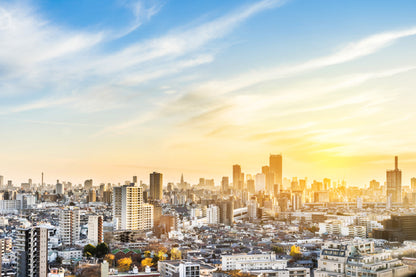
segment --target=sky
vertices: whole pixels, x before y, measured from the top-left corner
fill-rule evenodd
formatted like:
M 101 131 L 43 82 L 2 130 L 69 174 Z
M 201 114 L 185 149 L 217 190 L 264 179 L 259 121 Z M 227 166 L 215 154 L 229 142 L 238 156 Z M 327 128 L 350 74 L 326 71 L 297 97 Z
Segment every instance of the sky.
M 53 183 L 57 180 L 79 183 L 91 177 L 97 185 L 102 182 L 122 182 L 135 176 L 147 183 L 151 171 L 163 172 L 165 181 L 179 181 L 182 173 L 187 181 L 195 184 L 199 177 L 212 178 L 219 184 L 221 176 L 232 176 L 232 164 L 240 164 L 244 173 L 256 175 L 268 162 L 269 154 L 283 154 L 283 177 L 307 177 L 311 181 L 328 177 L 334 180 L 346 180 L 349 185 L 364 186 L 374 179 L 384 183 L 386 169 L 394 168 L 394 155 L 399 155 L 399 166 L 403 171 L 403 184 L 407 185 L 416 173 L 415 128 L 416 78 L 416 1 L 410 0 L 343 0 L 182 1 L 176 0 L 73 0 L 32 0 L 16 1 L 0 0 L 0 174 L 18 184 L 30 178 L 37 184 L 43 171 L 46 182 Z

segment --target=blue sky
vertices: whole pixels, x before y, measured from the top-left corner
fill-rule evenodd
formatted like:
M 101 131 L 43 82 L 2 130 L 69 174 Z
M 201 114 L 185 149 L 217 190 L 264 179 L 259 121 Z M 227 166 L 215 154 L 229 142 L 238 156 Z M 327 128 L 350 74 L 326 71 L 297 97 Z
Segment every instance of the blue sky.
M 0 1 L 0 121 L 3 158 L 0 162 L 1 174 L 20 182 L 45 172 L 50 182 L 58 178 L 80 182 L 84 179 L 93 178 L 98 181 L 122 181 L 132 175 L 138 175 L 147 182 L 147 173 L 156 170 L 164 172 L 167 180 L 178 180 L 182 171 L 191 181 L 201 177 L 214 177 L 219 182 L 221 175 L 230 175 L 232 163 L 241 163 L 245 173 L 256 174 L 267 161 L 268 153 L 283 153 L 285 160 L 285 177 L 308 176 L 311 180 L 329 177 L 335 180 L 345 178 L 353 185 L 362 185 L 374 178 L 384 182 L 385 169 L 391 167 L 393 155 L 399 154 L 407 180 L 415 174 L 411 170 L 416 164 L 412 144 L 416 138 L 413 109 L 416 65 L 416 36 L 415 1 L 266 0 L 262 1 L 147 1 L 143 0 L 87 1 L 27 1 Z

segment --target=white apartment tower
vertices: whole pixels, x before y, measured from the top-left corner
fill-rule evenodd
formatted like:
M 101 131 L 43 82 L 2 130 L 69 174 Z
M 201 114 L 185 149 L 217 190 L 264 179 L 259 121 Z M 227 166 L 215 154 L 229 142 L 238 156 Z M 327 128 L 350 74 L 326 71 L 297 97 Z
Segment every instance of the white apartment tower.
M 209 206 L 206 211 L 207 213 L 207 223 L 210 224 L 219 224 L 220 220 L 220 211 L 218 206 L 213 205 L 209 205 Z
M 88 240 L 91 244 L 96 245 L 103 242 L 104 241 L 103 224 L 103 217 L 101 216 L 96 215 L 92 215 L 88 217 Z
M 78 207 L 67 207 L 61 211 L 59 219 L 59 232 L 61 240 L 63 245 L 72 245 L 80 239 L 80 212 Z
M 153 205 L 143 203 L 143 188 L 134 183 L 129 185 L 125 185 L 121 187 L 115 187 L 113 191 L 113 216 L 117 229 L 128 230 L 147 230 L 153 228 Z

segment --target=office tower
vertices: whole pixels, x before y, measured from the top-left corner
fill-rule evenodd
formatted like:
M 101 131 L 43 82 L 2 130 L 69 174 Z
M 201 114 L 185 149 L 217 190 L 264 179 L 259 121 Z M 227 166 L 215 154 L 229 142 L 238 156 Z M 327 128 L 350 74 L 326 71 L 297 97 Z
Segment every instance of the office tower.
M 94 189 L 90 189 L 88 195 L 88 202 L 96 202 L 96 190 Z
M 59 183 L 59 180 L 57 180 L 56 187 L 56 194 L 61 194 L 62 196 L 63 192 L 63 184 Z
M 19 229 L 15 247 L 18 255 L 17 277 L 46 277 L 48 273 L 47 263 L 48 253 L 48 230 L 45 228 L 34 227 L 36 228 Z
M 220 223 L 227 225 L 232 226 L 234 221 L 234 203 L 232 199 L 228 199 L 230 200 L 220 201 L 218 204 L 218 206 L 220 210 Z
M 380 189 L 380 182 L 378 182 L 375 180 L 371 180 L 370 183 L 370 190 L 374 190 L 372 191 Z
M 114 227 L 116 230 L 120 229 L 121 224 L 122 212 L 122 187 L 113 187 L 112 200 L 112 210 Z
M 302 198 L 302 192 L 300 191 L 294 191 L 292 194 L 292 202 L 291 200 L 292 205 L 292 209 L 293 211 L 297 211 L 301 209 L 303 207 Z
M 92 189 L 93 184 L 93 180 L 91 179 L 87 179 L 89 180 L 85 180 L 84 183 L 84 190 L 89 191 L 91 189 Z
M 229 183 L 229 178 L 225 176 L 223 178 L 222 176 L 221 186 L 221 190 L 224 194 L 225 193 L 228 191 Z
M 373 237 L 377 239 L 384 239 L 390 241 L 398 241 L 402 242 L 406 240 L 416 240 L 416 216 L 415 214 L 408 215 L 392 215 L 391 218 L 382 222 L 384 229 L 373 229 Z
M 62 244 L 68 246 L 73 245 L 80 240 L 80 211 L 78 207 L 71 206 L 64 209 L 60 212 L 59 221 L 59 232 Z
M 412 178 L 411 179 L 411 188 L 412 192 L 416 192 L 416 178 L 414 177 Z
M 255 194 L 256 191 L 255 186 L 255 180 L 251 179 L 249 180 L 247 180 L 247 191 L 252 194 Z
M 323 181 L 323 189 L 326 190 L 330 189 L 331 181 L 329 178 L 324 178 Z
M 255 219 L 257 218 L 258 208 L 259 205 L 258 204 L 256 199 L 254 198 L 253 198 L 249 200 L 247 207 L 247 213 L 248 217 L 250 220 Z
M 154 200 L 161 200 L 163 197 L 163 174 L 155 172 L 154 172 L 150 174 L 150 198 Z
M 255 191 L 257 192 L 262 191 L 264 192 L 266 188 L 266 175 L 261 173 L 257 173 L 259 174 L 256 174 L 256 180 Z
M 103 222 L 103 218 L 102 216 L 94 215 L 90 215 L 88 218 L 88 240 L 90 244 L 96 245 L 103 242 L 104 241 Z
M 262 173 L 265 175 L 266 181 L 265 191 L 269 194 L 273 193 L 274 186 L 273 188 L 274 182 L 274 173 L 271 172 L 269 166 L 263 166 L 262 169 Z
M 4 177 L 0 175 L 0 188 L 1 190 L 5 188 L 3 187 L 4 185 Z
M 270 172 L 274 174 L 274 184 L 278 184 L 281 188 L 282 184 L 282 155 L 270 155 L 269 162 L 269 168 Z
M 395 159 L 395 169 L 393 170 L 387 170 L 386 174 L 387 184 L 387 197 L 391 195 L 391 199 L 392 203 L 401 203 L 401 180 L 402 174 L 401 170 L 398 169 L 398 156 L 396 156 Z
M 133 183 L 137 183 L 137 176 L 133 176 Z
M 233 188 L 236 189 L 241 189 L 240 185 L 241 171 L 241 166 L 236 164 L 237 165 L 233 165 Z

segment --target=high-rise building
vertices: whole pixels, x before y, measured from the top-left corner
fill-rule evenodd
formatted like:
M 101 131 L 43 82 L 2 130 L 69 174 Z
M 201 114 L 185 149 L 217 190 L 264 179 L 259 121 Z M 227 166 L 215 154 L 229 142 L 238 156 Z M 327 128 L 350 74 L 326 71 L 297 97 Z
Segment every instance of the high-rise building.
M 114 227 L 116 230 L 120 229 L 121 225 L 122 211 L 122 187 L 120 186 L 116 187 L 113 187 L 112 198 L 112 210 Z
M 412 192 L 416 192 L 416 178 L 414 177 L 412 178 L 411 179 L 411 188 Z
M 89 180 L 85 180 L 84 183 L 84 188 L 87 192 L 88 191 L 92 188 L 93 184 L 93 180 L 91 179 L 87 179 Z
M 153 205 L 144 203 L 143 198 L 143 188 L 133 183 L 131 184 L 113 188 L 113 217 L 117 229 L 130 230 L 147 230 L 153 228 Z
M 262 173 L 257 173 L 255 177 L 256 177 L 256 181 L 255 190 L 257 192 L 262 191 L 264 192 L 266 188 L 266 175 Z
M 150 174 L 150 198 L 152 198 L 154 200 L 161 200 L 163 197 L 163 174 L 155 172 L 154 172 Z
M 228 199 L 230 200 L 220 201 L 218 204 L 218 206 L 220 210 L 220 223 L 227 225 L 232 226 L 234 222 L 234 203 L 232 199 Z
M 393 170 L 387 170 L 386 174 L 387 184 L 387 188 L 386 193 L 387 191 L 387 197 L 391 195 L 391 201 L 394 203 L 401 203 L 402 199 L 401 198 L 401 192 L 402 174 L 401 170 L 398 169 L 398 158 L 396 155 L 395 160 L 395 169 Z
M 48 253 L 48 230 L 45 228 L 34 227 L 36 228 L 19 229 L 15 247 L 18 255 L 17 277 L 47 277 L 48 271 L 47 265 Z
M 61 241 L 63 245 L 73 245 L 80 240 L 80 211 L 78 207 L 71 206 L 64 209 L 60 212 L 59 221 L 59 232 Z
M 235 165 L 233 165 L 233 188 L 235 189 L 239 189 L 241 190 L 240 184 L 241 172 L 241 166 L 237 164 Z
M 94 215 L 90 215 L 88 218 L 88 241 L 94 245 L 96 245 L 103 242 L 104 241 L 103 222 L 103 218 L 102 216 Z
M 209 206 L 206 211 L 207 215 L 207 223 L 210 224 L 216 224 L 220 223 L 220 211 L 218 207 L 214 205 L 209 205 Z
M 141 226 L 143 219 L 141 209 L 143 205 L 143 201 L 142 188 L 133 184 L 129 185 L 122 186 L 121 213 L 122 214 L 121 221 L 121 229 L 126 230 L 138 230 L 142 229 Z
M 90 189 L 89 191 L 88 198 L 88 202 L 96 202 L 96 190 L 94 189 Z
M 282 155 L 270 155 L 269 162 L 270 173 L 273 173 L 274 175 L 274 184 L 279 184 L 277 185 L 282 186 L 282 162 Z
M 0 175 L 0 189 L 4 189 L 4 186 L 3 188 L 4 184 L 4 177 Z
M 224 194 L 225 193 L 228 191 L 229 183 L 229 178 L 227 176 L 223 176 L 225 177 L 222 177 L 221 186 L 221 190 Z
M 56 187 L 56 194 L 63 194 L 63 184 L 58 181 L 60 180 L 57 180 Z
M 262 172 L 265 176 L 266 180 L 265 190 L 268 194 L 272 194 L 273 193 L 274 185 L 274 173 L 270 171 L 270 167 L 268 166 L 263 166 L 262 168 Z

